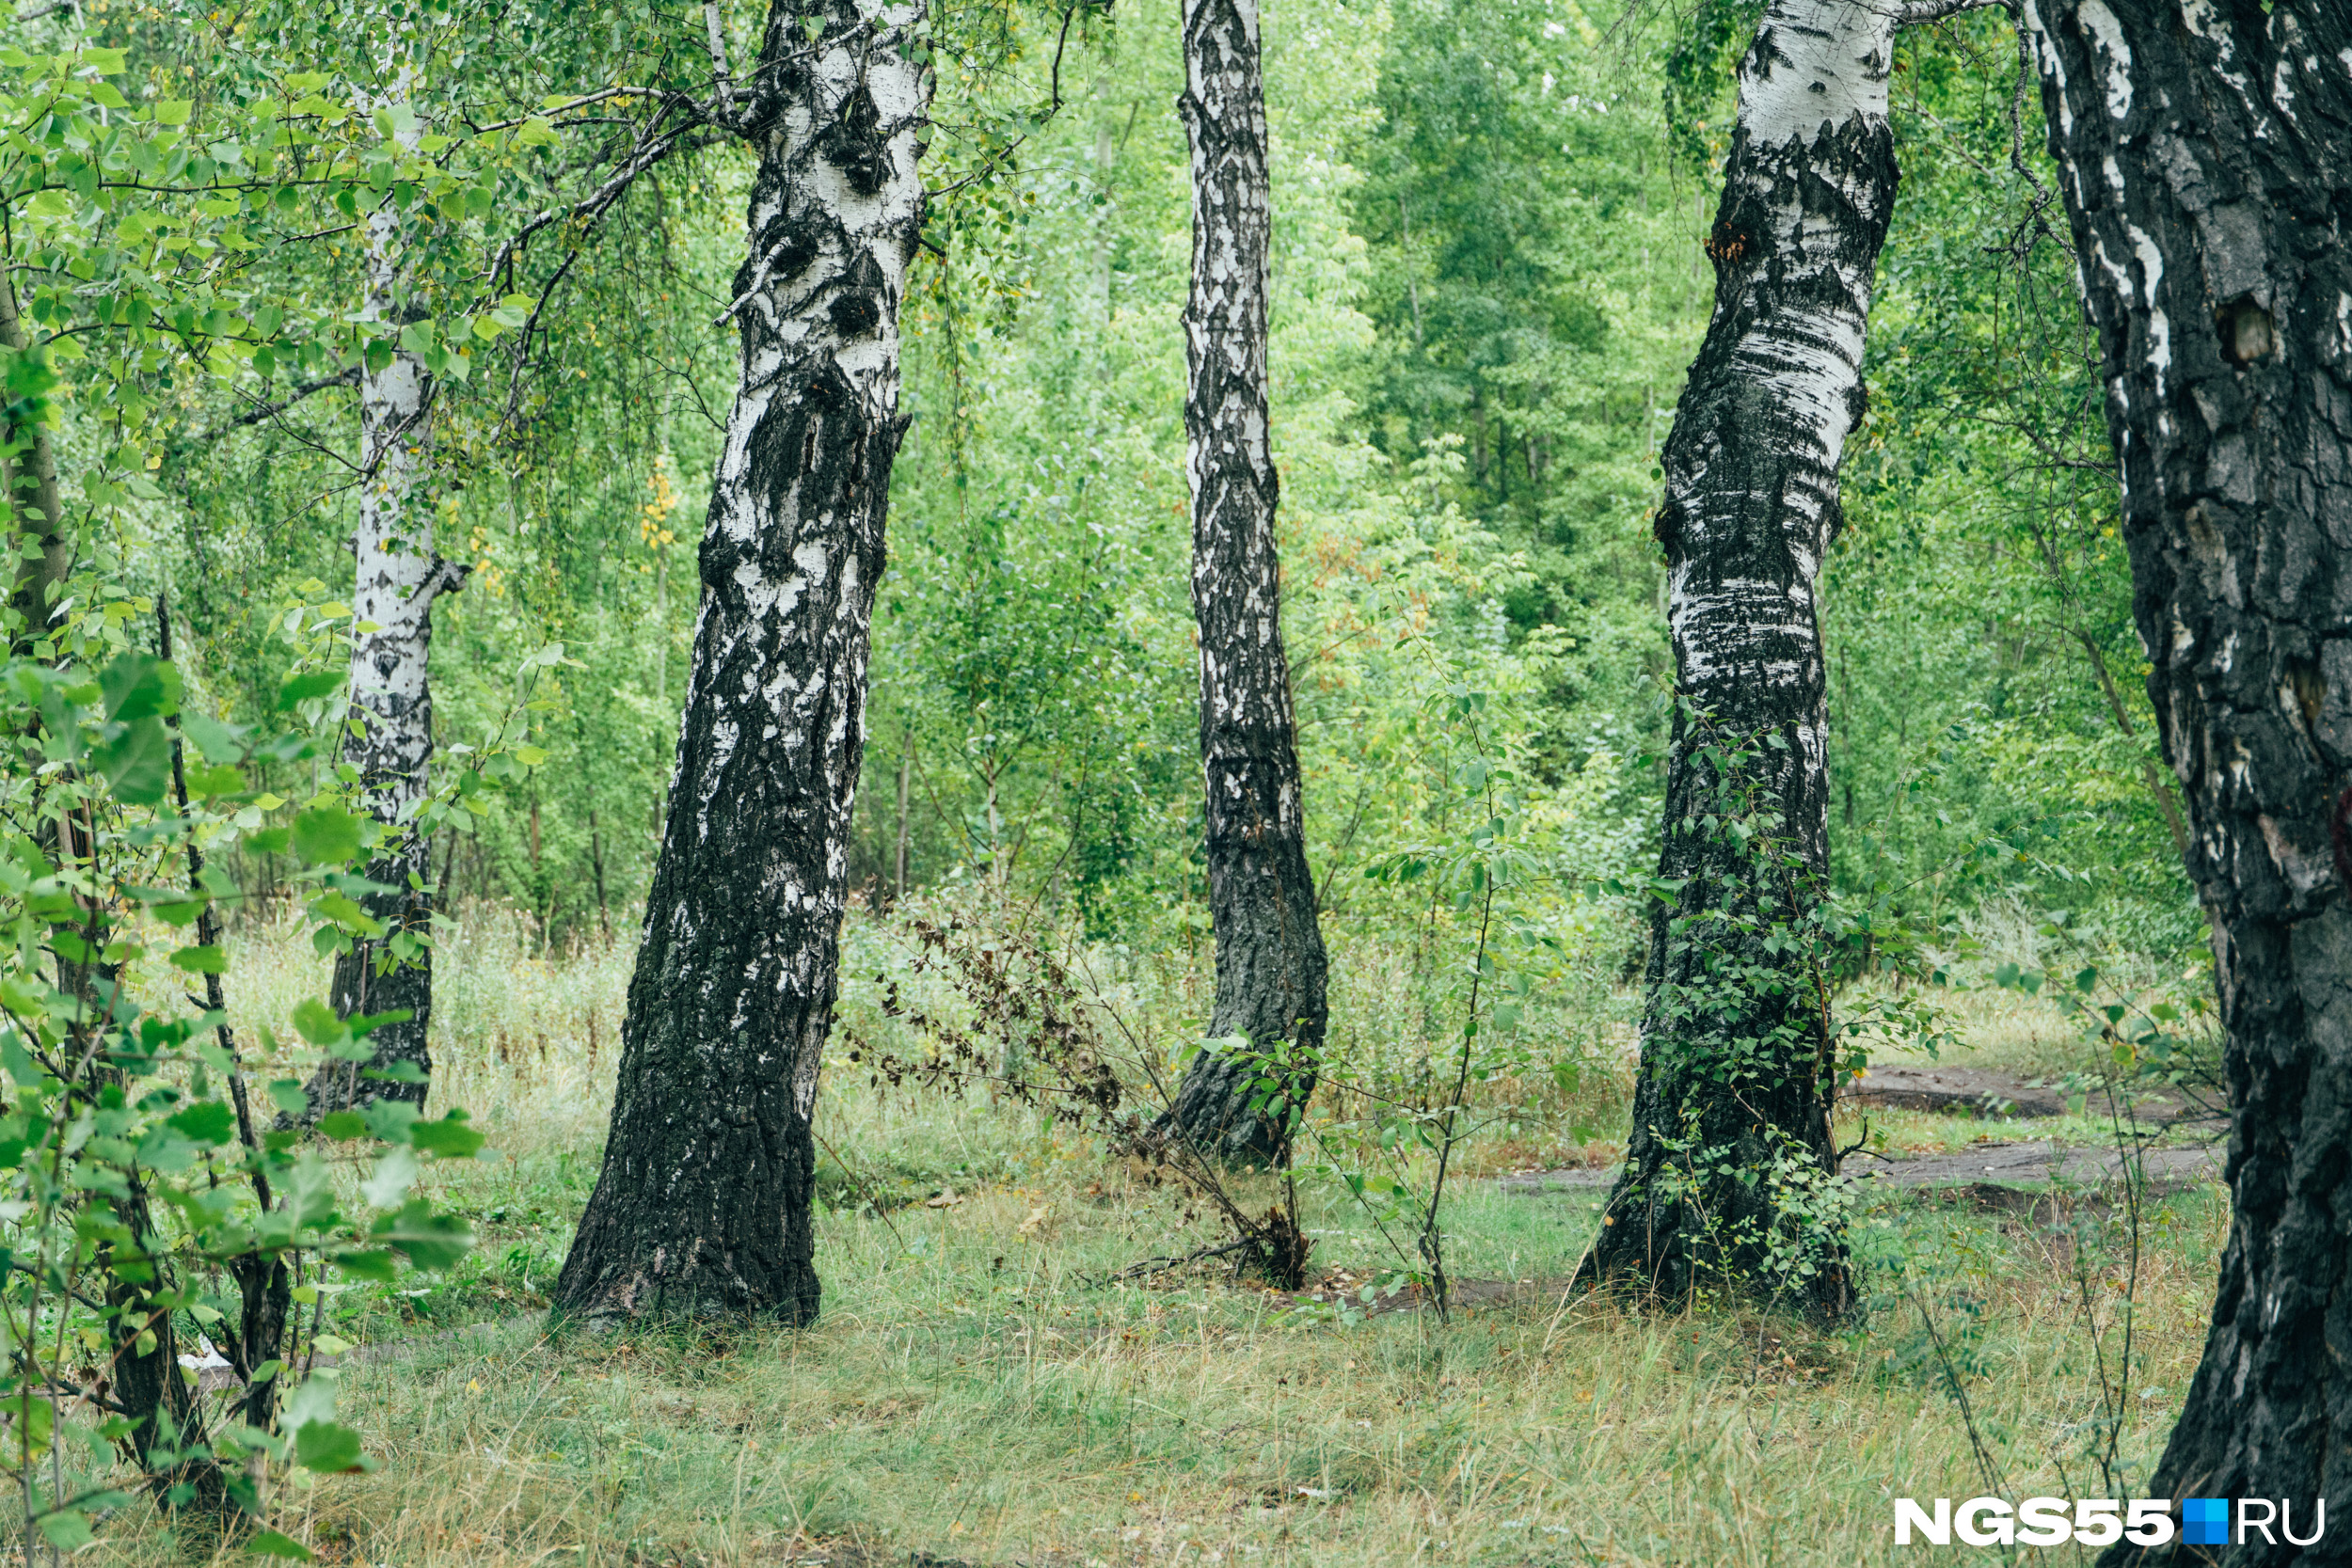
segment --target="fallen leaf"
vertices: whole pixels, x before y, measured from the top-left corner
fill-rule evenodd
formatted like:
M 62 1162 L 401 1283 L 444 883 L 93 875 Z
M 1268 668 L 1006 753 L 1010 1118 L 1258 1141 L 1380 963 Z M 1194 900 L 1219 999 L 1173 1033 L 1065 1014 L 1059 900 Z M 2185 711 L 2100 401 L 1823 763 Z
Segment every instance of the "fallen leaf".
M 1049 1205 L 1041 1205 L 1032 1209 L 1017 1227 L 1017 1233 L 1025 1235 L 1033 1234 L 1042 1227 L 1049 1216 Z
M 965 1199 L 951 1188 L 949 1188 L 925 1201 L 925 1207 L 934 1209 L 946 1209 L 961 1205 Z

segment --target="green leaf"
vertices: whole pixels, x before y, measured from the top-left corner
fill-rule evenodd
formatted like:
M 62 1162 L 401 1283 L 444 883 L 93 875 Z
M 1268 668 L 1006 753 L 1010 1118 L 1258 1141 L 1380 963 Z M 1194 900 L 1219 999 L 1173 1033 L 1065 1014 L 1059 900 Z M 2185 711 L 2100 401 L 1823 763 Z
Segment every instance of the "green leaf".
M 358 1433 L 335 1421 L 314 1420 L 301 1425 L 295 1432 L 295 1462 L 302 1466 L 322 1473 L 344 1473 L 365 1469 Z
M 153 104 L 153 119 L 157 125 L 171 127 L 184 126 L 187 122 L 192 109 L 192 101 L 167 99 L 158 101 Z
M 245 1549 L 252 1553 L 300 1561 L 314 1561 L 314 1554 L 286 1535 L 274 1530 L 263 1529 L 256 1532 L 245 1542 Z
M 331 1255 L 329 1259 L 344 1274 L 352 1278 L 373 1283 L 389 1283 L 397 1278 L 397 1262 L 394 1254 L 388 1250 L 347 1251 Z
M 438 1270 L 455 1266 L 469 1252 L 473 1239 L 465 1222 L 455 1215 L 435 1214 L 422 1198 L 411 1198 L 397 1214 L 386 1214 L 371 1227 L 371 1239 L 391 1246 L 418 1268 Z
M 69 1509 L 43 1516 L 40 1523 L 40 1532 L 50 1544 L 61 1551 L 72 1551 L 91 1543 L 95 1538 L 87 1520 L 80 1510 Z
M 293 825 L 293 847 L 295 854 L 308 864 L 347 863 L 358 857 L 360 848 L 361 818 L 332 806 L 313 808 L 298 813 Z
M 297 1119 L 309 1112 L 310 1101 L 300 1084 L 294 1080 L 277 1080 L 267 1086 L 267 1092 L 272 1101 L 287 1116 Z
M 292 1020 L 298 1033 L 310 1044 L 324 1048 L 342 1041 L 347 1034 L 347 1024 L 326 1004 L 314 997 L 306 997 L 293 1008 Z
M 121 736 L 94 749 L 91 757 L 99 772 L 107 779 L 117 798 L 132 805 L 156 805 L 162 803 L 168 788 L 170 774 L 170 741 L 168 733 L 158 718 L 147 717 L 131 723 Z
M 242 758 L 245 749 L 241 738 L 246 727 L 227 724 L 201 714 L 183 712 L 178 718 L 179 726 L 185 736 L 193 740 L 205 756 L 217 764 Z
M 483 1147 L 486 1140 L 484 1134 L 469 1126 L 462 1111 L 453 1111 L 440 1121 L 421 1120 L 410 1128 L 410 1141 L 419 1149 L 446 1158 L 469 1158 Z
M 186 1107 L 167 1118 L 167 1125 L 197 1143 L 210 1147 L 216 1147 L 230 1142 L 236 1131 L 234 1113 L 229 1105 L 219 1101 L 205 1101 Z
M 176 693 L 177 676 L 170 667 L 156 657 L 133 650 L 118 656 L 100 675 L 103 712 L 105 719 L 126 722 L 164 714 Z
M 366 1136 L 368 1130 L 365 1118 L 357 1113 L 348 1110 L 333 1112 L 322 1117 L 317 1123 L 317 1132 L 323 1136 L 334 1141 L 351 1141 Z
M 331 694 L 342 686 L 345 678 L 344 672 L 316 671 L 294 675 L 282 684 L 277 701 L 277 710 L 282 712 L 292 711 L 300 702 Z
M 121 74 L 126 69 L 126 51 L 119 48 L 86 47 L 82 52 L 82 61 L 103 75 Z
M 389 1209 L 400 1207 L 415 1181 L 419 1167 L 415 1153 L 411 1149 L 395 1147 L 387 1150 L 377 1162 L 374 1171 L 361 1186 L 361 1195 L 373 1208 Z
M 225 954 L 218 945 L 206 944 L 183 947 L 172 953 L 169 960 L 173 966 L 190 974 L 221 974 L 226 973 Z
M 27 1392 L 20 1392 L 0 1402 L 0 1409 L 14 1418 L 21 1429 L 25 1442 L 34 1449 L 46 1449 L 54 1427 L 54 1407 L 48 1400 L 34 1396 Z
M 211 767 L 198 767 L 188 770 L 188 782 L 191 794 L 197 797 L 212 797 L 241 794 L 247 790 L 248 783 L 240 769 L 232 766 L 222 765 Z

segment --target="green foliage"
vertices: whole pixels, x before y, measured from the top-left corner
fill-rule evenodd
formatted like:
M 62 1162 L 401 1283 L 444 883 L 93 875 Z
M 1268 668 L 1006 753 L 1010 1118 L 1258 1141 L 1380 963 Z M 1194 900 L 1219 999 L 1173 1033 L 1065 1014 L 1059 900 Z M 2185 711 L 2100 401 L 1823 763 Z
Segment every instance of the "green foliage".
M 367 841 L 382 830 L 330 797 L 289 816 L 284 803 L 244 785 L 244 771 L 264 758 L 296 763 L 315 751 L 311 736 L 183 721 L 180 672 L 129 641 L 150 605 L 100 594 L 44 639 L 54 657 L 0 667 L 0 826 L 8 848 L 0 865 L 0 1343 L 9 1370 L 0 1378 L 0 1469 L 32 1499 L 26 1525 L 61 1547 L 88 1541 L 93 1515 L 123 1500 L 105 1479 L 119 1445 L 181 1502 L 268 1515 L 267 1482 L 284 1465 L 334 1473 L 364 1465 L 359 1434 L 335 1418 L 335 1372 L 313 1367 L 320 1343 L 298 1325 L 278 1343 L 243 1342 L 230 1391 L 207 1395 L 173 1358 L 193 1325 L 233 1348 L 242 1327 L 208 1300 L 205 1281 L 285 1266 L 310 1277 L 389 1278 L 400 1266 L 445 1270 L 468 1251 L 466 1226 L 410 1194 L 420 1158 L 465 1159 L 483 1143 L 458 1111 L 440 1122 L 415 1121 L 413 1109 L 379 1101 L 330 1130 L 344 1145 L 328 1153 L 258 1118 L 240 1047 L 219 1009 L 216 975 L 225 968 L 215 911 L 239 891 L 204 855 L 262 834 L 292 838 L 306 864 L 291 880 L 326 948 L 369 928 L 356 902 Z M 365 1058 L 364 1035 L 388 1018 L 340 1019 L 314 999 L 295 1010 L 296 1026 L 318 1046 Z M 303 1096 L 292 1082 L 267 1085 L 273 1101 L 298 1117 Z M 215 976 L 211 1007 L 183 995 L 189 973 Z M 302 1554 L 281 1536 L 262 1536 L 257 1550 Z M 283 1412 L 269 1419 L 266 1389 L 283 1386 Z

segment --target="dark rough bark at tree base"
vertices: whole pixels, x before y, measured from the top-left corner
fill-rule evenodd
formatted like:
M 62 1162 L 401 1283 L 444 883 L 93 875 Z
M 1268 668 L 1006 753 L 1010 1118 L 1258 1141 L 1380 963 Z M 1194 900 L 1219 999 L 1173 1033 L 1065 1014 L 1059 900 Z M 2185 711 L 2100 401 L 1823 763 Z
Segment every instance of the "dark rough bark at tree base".
M 1284 1076 L 1294 1106 L 1311 1094 L 1327 1017 L 1327 962 L 1304 843 L 1303 789 L 1279 617 L 1279 561 L 1274 528 L 1279 484 L 1270 451 L 1267 361 L 1269 224 L 1267 143 L 1256 9 L 1253 0 L 1185 0 L 1183 18 L 1188 84 L 1178 103 L 1190 137 L 1195 190 L 1191 293 L 1184 320 L 1190 377 L 1185 410 L 1194 528 L 1192 591 L 1200 633 L 1201 751 L 1205 787 L 1207 864 L 1217 979 L 1209 1038 L 1247 1037 L 1253 1053 L 1203 1051 L 1189 1068 L 1160 1129 L 1224 1160 L 1274 1164 L 1282 1157 L 1285 1121 L 1252 1109 L 1261 1053 L 1288 1052 Z
M 1681 699 L 1670 755 L 1661 877 L 1684 883 L 1677 902 L 1654 911 L 1643 1046 L 1628 1158 L 1585 1275 L 1677 1296 L 1708 1280 L 1767 1285 L 1770 1238 L 1803 1224 L 1761 1177 L 1783 1156 L 1822 1173 L 1835 1166 L 1826 1115 L 1823 1003 L 1803 957 L 1766 951 L 1759 930 L 1804 918 L 1826 873 L 1825 673 L 1816 611 L 1816 578 L 1838 523 L 1837 471 L 1843 441 L 1862 415 L 1861 367 L 1874 266 L 1890 220 L 1898 176 L 1886 107 L 1897 13 L 1852 0 L 1774 0 L 1740 69 L 1740 110 L 1721 203 L 1707 246 L 1718 275 L 1715 309 L 1662 457 L 1667 487 L 1655 530 L 1669 560 L 1671 624 Z M 1818 1275 L 1795 1288 L 1807 1306 L 1834 1313 L 1846 1305 L 1842 1249 L 1830 1239 Z M 1775 847 L 1772 855 L 1702 825 L 1746 799 Z
M 797 1323 L 817 1316 L 820 1288 L 813 1259 L 814 1110 L 820 1059 L 834 998 L 853 792 L 862 755 L 870 607 L 882 569 L 890 468 L 905 425 L 898 413 L 898 308 L 924 207 L 916 166 L 932 78 L 901 52 L 916 8 L 892 7 L 869 23 L 849 0 L 833 0 L 815 40 L 802 26 L 807 5 L 771 8 L 746 126 L 761 155 L 748 207 L 749 257 L 735 281 L 742 376 L 718 467 L 701 554 L 702 607 L 666 825 L 628 1000 L 612 1128 L 602 1172 L 554 1292 L 559 1312 L 596 1323 L 644 1315 L 772 1314 Z
M 2233 1118 L 2228 1163 L 2233 1219 L 2202 1359 L 2151 1488 L 2152 1496 L 2283 1498 L 2307 1534 L 2319 1498 L 2352 1501 L 2352 1415 L 2343 1370 L 2352 1346 L 2352 903 L 2331 863 L 2330 811 L 2352 768 L 2352 8 L 2337 0 L 2225 5 L 2026 0 L 2088 310 L 2099 331 L 2139 630 L 2153 665 L 2148 683 L 2166 757 L 2181 781 L 2192 834 L 2187 864 L 2210 919 Z M 2332 1561 L 2352 1558 L 2352 1529 L 2338 1518 L 2312 1547 L 2255 1539 L 2229 1549 L 2114 1547 L 2104 1561 Z

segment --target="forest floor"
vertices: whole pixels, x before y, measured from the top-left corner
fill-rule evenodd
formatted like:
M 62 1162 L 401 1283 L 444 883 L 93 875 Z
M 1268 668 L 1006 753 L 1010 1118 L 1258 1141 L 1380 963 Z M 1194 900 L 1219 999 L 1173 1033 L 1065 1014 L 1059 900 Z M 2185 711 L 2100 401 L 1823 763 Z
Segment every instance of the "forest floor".
M 2226 1193 L 2193 1170 L 2133 1205 L 2085 1180 L 2021 1187 L 2047 1148 L 2112 1149 L 2112 1119 L 1866 1108 L 1886 1161 L 1956 1162 L 1945 1190 L 1867 1189 L 1852 1227 L 1861 1308 L 1830 1327 L 1725 1306 L 1647 1312 L 1565 1289 L 1595 1227 L 1611 1141 L 1497 1140 L 1479 1148 L 1445 1214 L 1449 1269 L 1466 1285 L 1450 1316 L 1363 1292 L 1399 1260 L 1372 1217 L 1311 1180 L 1301 1187 L 1317 1291 L 1283 1294 L 1214 1265 L 1117 1282 L 1120 1267 L 1216 1240 L 1216 1221 L 1083 1139 L 1011 1106 L 906 1101 L 837 1079 L 824 1104 L 823 1317 L 806 1331 L 551 1333 L 545 1297 L 595 1176 L 610 1054 L 527 1048 L 529 1019 L 448 1052 L 436 1080 L 498 1132 L 499 1158 L 435 1168 L 436 1196 L 475 1224 L 479 1246 L 458 1271 L 333 1296 L 336 1331 L 362 1346 L 340 1368 L 342 1418 L 360 1427 L 380 1470 L 286 1483 L 278 1524 L 332 1564 L 979 1564 L 1096 1568 L 1133 1564 L 1841 1565 L 1891 1560 L 1894 1497 L 2131 1496 L 2143 1487 L 2196 1365 L 2227 1222 Z M 1987 1006 L 1971 1065 L 2028 1077 L 2063 1070 L 2072 1047 L 2031 1015 Z M 201 1560 L 151 1518 L 118 1520 L 96 1549 L 126 1563 Z M 2204 1161 L 2214 1129 L 2185 1123 L 2157 1131 L 2153 1148 Z M 1574 1181 L 1530 1180 L 1530 1168 L 1594 1172 Z M 1860 1105 L 1840 1117 L 1842 1142 L 1859 1133 Z M 2028 1201 L 1982 1202 L 1986 1182 Z M 451 1024 L 470 1027 L 454 984 Z M 572 1005 L 556 975 L 546 1005 Z

